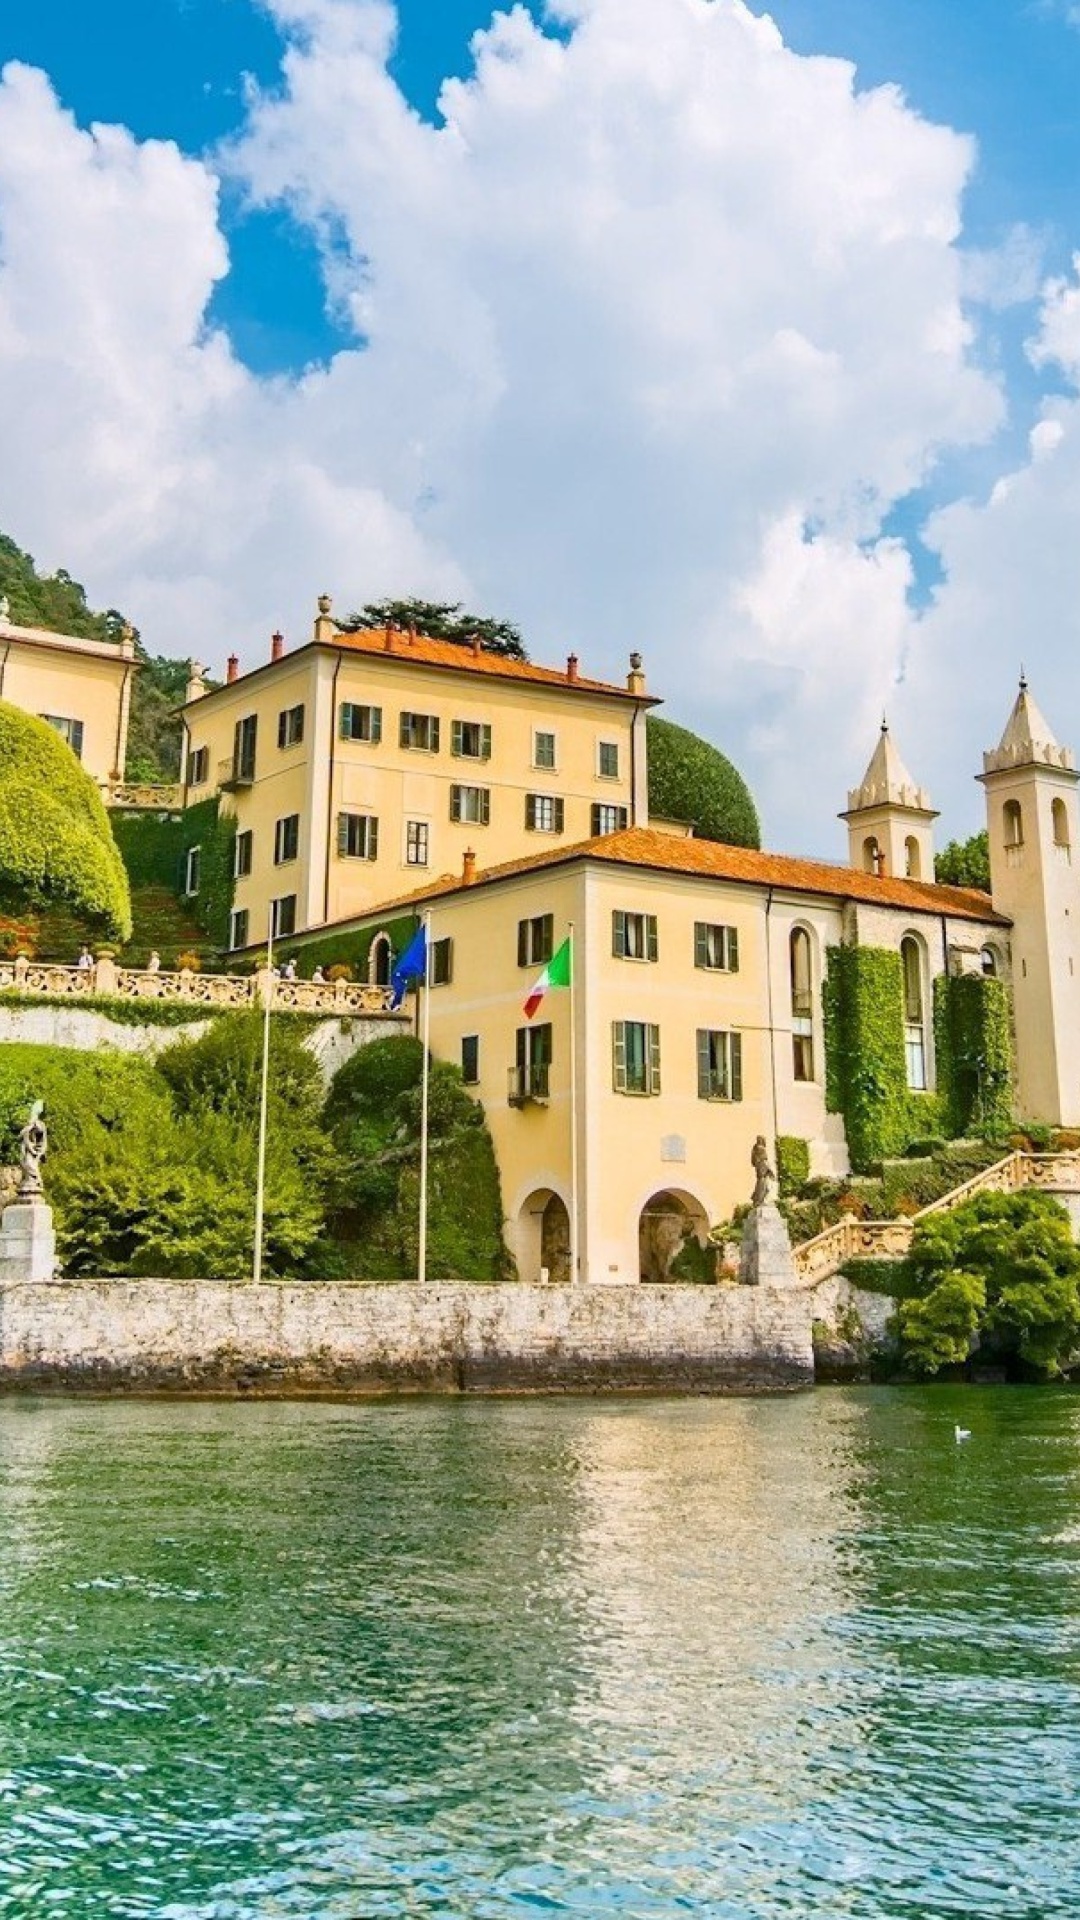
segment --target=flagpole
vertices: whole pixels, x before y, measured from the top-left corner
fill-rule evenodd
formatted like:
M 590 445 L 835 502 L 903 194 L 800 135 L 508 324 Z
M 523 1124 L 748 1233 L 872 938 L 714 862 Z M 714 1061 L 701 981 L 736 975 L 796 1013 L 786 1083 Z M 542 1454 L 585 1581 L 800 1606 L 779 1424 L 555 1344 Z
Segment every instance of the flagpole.
M 253 1284 L 259 1284 L 262 1272 L 268 1095 L 271 1008 L 273 995 L 273 902 L 269 909 L 261 1073 L 255 1209 L 254 1248 L 252 1279 Z
M 423 995 L 422 1044 L 423 1050 L 422 1073 L 419 1217 L 418 1250 L 418 1278 L 421 1283 L 426 1280 L 427 1248 L 428 1170 L 428 1118 L 430 1031 L 430 975 L 432 952 L 430 933 L 431 929 L 431 913 L 429 909 L 423 916 L 425 940 Z
M 579 1281 L 578 1137 L 576 1041 L 576 1002 L 575 995 L 576 947 L 574 922 L 569 924 L 570 956 L 569 1007 L 570 1029 L 570 1149 L 571 1166 L 570 1189 L 571 1198 L 570 1217 L 570 1273 L 571 1285 Z

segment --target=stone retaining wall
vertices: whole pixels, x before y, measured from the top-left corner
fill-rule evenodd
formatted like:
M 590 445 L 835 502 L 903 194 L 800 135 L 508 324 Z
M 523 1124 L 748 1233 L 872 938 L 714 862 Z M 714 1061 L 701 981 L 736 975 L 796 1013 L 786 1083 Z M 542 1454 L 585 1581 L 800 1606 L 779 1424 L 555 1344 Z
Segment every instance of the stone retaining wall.
M 634 1389 L 755 1392 L 803 1387 L 813 1384 L 812 1295 L 800 1290 L 674 1286 L 580 1288 L 451 1284 L 270 1284 L 103 1280 L 0 1287 L 0 1386 L 266 1395 L 411 1391 L 513 1391 Z

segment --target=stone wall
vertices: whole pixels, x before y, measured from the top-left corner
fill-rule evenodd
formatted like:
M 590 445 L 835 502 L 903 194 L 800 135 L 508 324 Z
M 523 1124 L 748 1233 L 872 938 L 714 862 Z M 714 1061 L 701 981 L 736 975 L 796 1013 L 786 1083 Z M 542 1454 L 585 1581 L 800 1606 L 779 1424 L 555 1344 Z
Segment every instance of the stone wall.
M 153 1022 L 152 1017 L 137 1025 L 113 1019 L 89 1006 L 58 999 L 55 1005 L 22 1006 L 0 1003 L 0 1045 L 21 1042 L 85 1051 L 109 1050 L 152 1058 L 181 1039 L 193 1040 L 205 1033 L 216 1015 L 178 1025 Z M 326 1086 L 338 1068 L 362 1046 L 389 1033 L 412 1030 L 410 1025 L 384 1017 L 323 1017 L 304 1043 L 317 1059 Z
M 0 1287 L 0 1386 L 237 1394 L 648 1389 L 671 1391 L 767 1391 L 813 1384 L 812 1294 L 806 1290 L 678 1286 L 577 1288 L 451 1284 L 270 1284 L 103 1280 Z

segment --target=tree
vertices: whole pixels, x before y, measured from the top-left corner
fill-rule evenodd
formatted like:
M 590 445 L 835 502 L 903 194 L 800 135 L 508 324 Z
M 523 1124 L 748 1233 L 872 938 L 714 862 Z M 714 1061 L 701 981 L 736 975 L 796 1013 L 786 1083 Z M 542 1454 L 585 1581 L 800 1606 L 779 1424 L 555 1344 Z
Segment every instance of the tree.
M 683 727 L 650 715 L 647 722 L 649 812 L 663 817 L 692 822 L 700 838 L 757 849 L 760 845 L 760 828 L 755 804 L 746 784 L 731 762 L 715 747 Z
M 521 661 L 528 658 L 519 630 L 511 622 L 478 616 L 463 611 L 461 603 L 434 603 L 411 598 L 367 604 L 342 624 L 345 631 L 392 626 L 405 631 L 414 626 L 419 634 L 469 647 L 477 637 L 483 651 Z
M 131 935 L 131 905 L 127 877 L 98 790 L 67 744 L 47 722 L 0 701 L 0 908 L 20 910 L 63 904 L 85 918 L 92 931 L 126 941 Z
M 984 829 L 964 842 L 950 841 L 935 858 L 935 879 L 939 884 L 976 889 L 987 893 L 991 892 L 988 834 Z
M 177 709 L 184 703 L 189 672 L 188 661 L 148 655 L 138 640 L 135 647 L 141 670 L 135 676 L 131 705 L 125 773 L 128 781 L 152 784 L 176 782 L 179 778 L 182 728 Z

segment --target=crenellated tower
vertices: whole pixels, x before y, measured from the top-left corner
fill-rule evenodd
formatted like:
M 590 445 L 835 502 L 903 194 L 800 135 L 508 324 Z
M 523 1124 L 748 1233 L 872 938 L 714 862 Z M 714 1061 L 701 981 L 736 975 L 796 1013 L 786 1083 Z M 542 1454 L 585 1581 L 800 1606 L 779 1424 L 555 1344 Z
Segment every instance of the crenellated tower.
M 984 754 L 984 771 L 979 777 L 985 788 L 993 902 L 997 910 L 1012 919 L 1012 973 L 1015 1027 L 1018 1113 L 1025 1119 L 1069 1126 L 1080 1124 L 1080 887 L 1075 862 L 1078 839 L 1078 775 L 1072 751 L 1058 742 L 1021 677 L 1018 694 L 998 747 Z
M 861 784 L 848 795 L 848 808 L 839 816 L 849 827 L 849 864 L 862 870 L 890 876 L 934 880 L 933 822 L 937 817 L 925 791 L 917 786 L 904 764 L 889 731 L 887 720 L 882 720 L 881 733 Z

